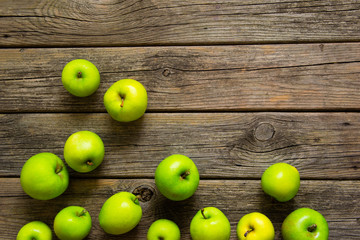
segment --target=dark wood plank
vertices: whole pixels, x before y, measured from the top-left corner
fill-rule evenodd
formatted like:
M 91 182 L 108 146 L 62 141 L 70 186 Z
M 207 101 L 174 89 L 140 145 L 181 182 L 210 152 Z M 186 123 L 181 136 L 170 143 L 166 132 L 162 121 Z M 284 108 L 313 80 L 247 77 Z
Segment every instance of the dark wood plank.
M 53 152 L 63 159 L 63 147 L 67 138 L 74 132 L 82 130 L 94 131 L 103 139 L 105 147 L 105 160 L 97 170 L 88 174 L 73 174 L 79 177 L 152 177 L 159 162 L 167 156 L 177 153 L 187 155 L 195 161 L 203 178 L 259 178 L 266 168 L 275 162 L 287 162 L 297 167 L 303 179 L 359 179 L 360 157 L 360 113 L 186 113 L 148 113 L 141 119 L 132 123 L 124 124 L 112 120 L 108 114 L 101 113 L 97 114 L 0 114 L 0 176 L 19 176 L 22 165 L 29 157 L 40 152 Z
M 4 0 L 0 12 L 0 46 L 94 46 L 194 44 L 254 43 L 275 42 L 281 42 L 360 41 L 359 33 L 360 25 L 358 17 L 360 13 L 360 1 L 348 0 L 337 1 L 329 0 L 319 0 L 315 1 L 301 0 L 286 1 L 282 0 L 271 1 L 259 0 L 252 0 L 240 1 L 234 0 L 220 1 L 202 0 L 184 1 L 170 0 L 166 1 L 158 0 L 134 0 L 120 1 L 110 0 L 94 1 L 38 0 L 34 1 L 20 0 Z
M 360 68 L 360 43 L 355 43 L 343 44 L 265 45 L 198 47 L 93 48 L 0 49 L 0 112 L 106 112 L 103 103 L 103 96 L 108 87 L 116 81 L 123 78 L 133 78 L 141 81 L 148 90 L 149 100 L 148 111 L 229 111 L 302 110 L 360 110 L 360 83 L 358 79 Z M 66 63 L 75 58 L 84 58 L 90 60 L 98 67 L 101 74 L 101 86 L 93 96 L 85 98 L 72 97 L 61 84 L 61 72 Z
M 232 230 L 232 239 L 236 239 L 236 225 L 240 218 L 245 214 L 256 211 L 261 212 L 268 216 L 274 224 L 276 235 L 276 239 L 280 239 L 281 223 L 290 212 L 300 207 L 307 207 L 315 209 L 322 213 L 329 223 L 330 233 L 330 239 L 357 239 L 360 235 L 359 220 L 360 212 L 359 207 L 360 189 L 360 181 L 302 181 L 299 192 L 294 199 L 286 203 L 280 203 L 272 199 L 262 192 L 259 180 L 202 180 L 194 196 L 182 202 L 173 202 L 164 198 L 158 191 L 152 179 L 115 180 L 111 179 L 71 179 L 68 190 L 58 198 L 47 201 L 41 201 L 32 199 L 23 193 L 18 179 L 1 178 L 0 182 L 1 186 L 0 193 L 1 202 L 0 215 L 0 239 L 14 239 L 21 226 L 29 221 L 36 220 L 41 220 L 52 226 L 53 220 L 57 212 L 68 205 L 77 205 L 85 207 L 91 214 L 93 222 L 93 227 L 88 239 L 144 239 L 148 228 L 153 221 L 160 218 L 166 218 L 175 221 L 181 229 L 182 239 L 190 239 L 189 232 L 190 220 L 201 207 L 213 206 L 222 210 L 230 221 Z M 136 189 L 142 189 L 148 192 L 151 197 L 141 203 L 143 210 L 143 218 L 137 227 L 126 235 L 114 237 L 105 234 L 100 227 L 98 221 L 98 214 L 104 201 L 113 194 L 120 191 L 127 191 L 132 192 Z

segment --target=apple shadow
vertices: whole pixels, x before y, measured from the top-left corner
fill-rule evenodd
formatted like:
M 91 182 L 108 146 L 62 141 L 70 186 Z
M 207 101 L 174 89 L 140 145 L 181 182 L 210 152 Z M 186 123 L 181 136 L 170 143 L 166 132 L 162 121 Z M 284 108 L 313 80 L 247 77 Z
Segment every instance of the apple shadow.
M 117 143 L 130 142 L 134 144 L 138 142 L 139 142 L 140 138 L 143 133 L 144 125 L 145 125 L 147 121 L 143 119 L 147 118 L 146 117 L 146 112 L 145 115 L 138 119 L 134 121 L 130 122 L 120 122 L 115 120 L 111 118 L 111 116 L 107 114 L 106 121 L 105 135 L 115 138 L 111 140 L 118 140 Z
M 275 239 L 282 239 L 281 234 L 281 227 L 282 223 L 287 216 L 293 211 L 297 208 L 297 204 L 294 198 L 289 201 L 285 202 L 280 202 L 278 201 L 274 198 L 264 193 L 263 193 L 261 197 L 259 209 L 260 212 L 264 214 L 270 219 L 274 226 L 275 230 Z
M 103 98 L 104 92 L 103 92 L 100 87 L 96 92 L 89 96 L 85 97 L 78 97 L 73 95 L 66 91 L 64 87 L 62 87 L 63 89 L 60 93 L 58 92 L 53 94 L 59 99 L 55 102 L 62 103 L 61 107 L 65 107 L 64 112 L 80 113 L 90 112 L 94 112 L 105 111 L 105 108 L 103 104 Z

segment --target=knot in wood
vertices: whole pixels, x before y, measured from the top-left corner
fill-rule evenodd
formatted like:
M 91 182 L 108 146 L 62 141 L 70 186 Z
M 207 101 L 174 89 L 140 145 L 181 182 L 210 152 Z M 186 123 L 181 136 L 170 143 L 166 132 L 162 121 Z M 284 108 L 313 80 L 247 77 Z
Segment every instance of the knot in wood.
M 171 72 L 170 70 L 166 68 L 166 69 L 163 70 L 162 75 L 166 77 L 170 76 Z
M 136 196 L 140 196 L 139 201 L 144 202 L 150 201 L 150 200 L 154 194 L 154 191 L 150 188 L 152 187 L 144 186 L 140 186 L 136 188 L 135 188 L 133 192 L 132 193 Z
M 258 125 L 255 130 L 254 133 L 255 138 L 260 141 L 265 141 L 269 140 L 273 137 L 275 133 L 275 129 L 274 128 L 271 124 L 267 123 L 262 123 Z

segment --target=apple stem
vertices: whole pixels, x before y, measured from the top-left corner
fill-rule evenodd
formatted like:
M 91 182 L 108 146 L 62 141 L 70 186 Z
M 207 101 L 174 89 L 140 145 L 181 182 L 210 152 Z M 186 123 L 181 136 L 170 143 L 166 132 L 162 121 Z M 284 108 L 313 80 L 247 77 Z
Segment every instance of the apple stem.
M 141 195 L 137 195 L 135 199 L 134 198 L 134 203 L 141 198 Z
M 76 216 L 81 217 L 85 215 L 87 211 L 84 209 L 80 212 L 76 214 L 78 215 Z
M 190 171 L 189 170 L 185 171 L 185 172 L 181 174 L 181 178 L 184 179 L 189 175 L 190 175 Z
M 208 219 L 207 218 L 204 213 L 204 209 L 202 207 L 201 212 L 201 213 L 204 219 Z
M 245 231 L 244 237 L 247 237 L 248 234 L 254 230 L 255 229 L 250 228 L 246 233 Z
M 82 78 L 82 72 L 80 70 L 77 75 L 77 78 Z
M 63 167 L 59 164 L 57 164 L 55 171 L 56 174 L 60 173 L 62 171 Z
M 125 98 L 121 97 L 121 103 L 120 107 L 122 108 L 124 105 L 124 99 Z
M 310 232 L 314 232 L 316 230 L 317 226 L 318 225 L 314 224 L 310 226 L 306 229 Z
M 93 166 L 95 164 L 91 161 L 89 160 L 85 162 L 87 163 L 86 164 L 90 166 Z

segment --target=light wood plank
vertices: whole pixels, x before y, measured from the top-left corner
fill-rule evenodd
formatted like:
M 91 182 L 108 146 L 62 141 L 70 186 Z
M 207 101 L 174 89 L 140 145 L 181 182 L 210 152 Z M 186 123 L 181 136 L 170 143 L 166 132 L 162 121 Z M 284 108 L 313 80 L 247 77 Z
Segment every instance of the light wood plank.
M 360 113 L 186 113 L 151 113 L 132 123 L 124 124 L 115 121 L 107 114 L 0 114 L 0 154 L 1 176 L 19 176 L 22 165 L 31 156 L 40 152 L 53 152 L 63 159 L 63 147 L 67 138 L 76 131 L 85 130 L 95 131 L 103 140 L 105 147 L 105 159 L 101 166 L 90 174 L 73 174 L 80 177 L 152 177 L 159 162 L 169 155 L 177 153 L 186 155 L 194 160 L 203 178 L 259 178 L 266 168 L 275 162 L 287 162 L 297 167 L 303 179 L 359 179 L 360 157 Z
M 92 216 L 93 226 L 88 239 L 144 239 L 148 228 L 153 221 L 160 218 L 166 218 L 175 221 L 181 229 L 182 239 L 190 239 L 189 232 L 189 226 L 192 218 L 200 208 L 211 206 L 221 209 L 231 222 L 232 234 L 231 239 L 236 239 L 236 225 L 240 218 L 245 214 L 256 211 L 261 212 L 268 216 L 274 225 L 276 233 L 276 239 L 280 239 L 281 223 L 290 212 L 301 207 L 309 207 L 321 212 L 328 221 L 330 230 L 330 239 L 357 239 L 360 234 L 359 221 L 359 215 L 360 181 L 302 181 L 299 191 L 293 200 L 286 203 L 280 203 L 265 195 L 261 188 L 259 180 L 202 180 L 194 196 L 187 200 L 180 202 L 173 202 L 164 198 L 158 191 L 152 179 L 135 179 L 131 180 L 125 179 L 71 179 L 70 185 L 67 191 L 58 198 L 47 201 L 41 201 L 32 199 L 23 193 L 18 179 L 1 178 L 0 182 L 1 186 L 0 193 L 1 200 L 0 235 L 1 239 L 14 239 L 20 227 L 31 220 L 41 220 L 52 226 L 56 213 L 66 206 L 77 205 L 85 207 Z M 98 221 L 98 214 L 104 201 L 113 194 L 122 191 L 133 192 L 135 188 L 146 189 L 154 194 L 145 202 L 140 202 L 143 209 L 143 216 L 141 221 L 135 229 L 126 235 L 115 237 L 105 234 L 100 227 Z
M 282 0 L 267 1 L 263 0 L 248 0 L 244 1 L 230 0 L 225 1 L 199 0 L 186 1 L 168 0 L 132 0 L 122 1 L 108 0 L 96 1 L 38 0 L 34 1 L 20 0 L 4 0 L 0 12 L 0 46 L 89 46 L 152 45 L 249 43 L 280 42 L 360 41 L 359 33 L 360 25 L 358 17 L 360 13 L 360 2 L 352 0 L 344 0 L 340 1 L 322 0 L 313 1 L 301 0 L 286 1 Z
M 103 94 L 116 81 L 123 78 L 133 78 L 143 83 L 148 91 L 149 100 L 148 111 L 248 111 L 285 110 L 360 110 L 360 84 L 359 80 L 360 64 L 360 43 L 344 44 L 263 45 L 201 47 L 161 47 L 117 48 L 82 48 L 0 49 L 0 112 L 106 112 L 103 103 Z M 65 90 L 61 82 L 61 72 L 66 63 L 77 58 L 84 58 L 93 62 L 99 69 L 101 76 L 101 86 L 95 94 L 86 98 L 74 97 Z

